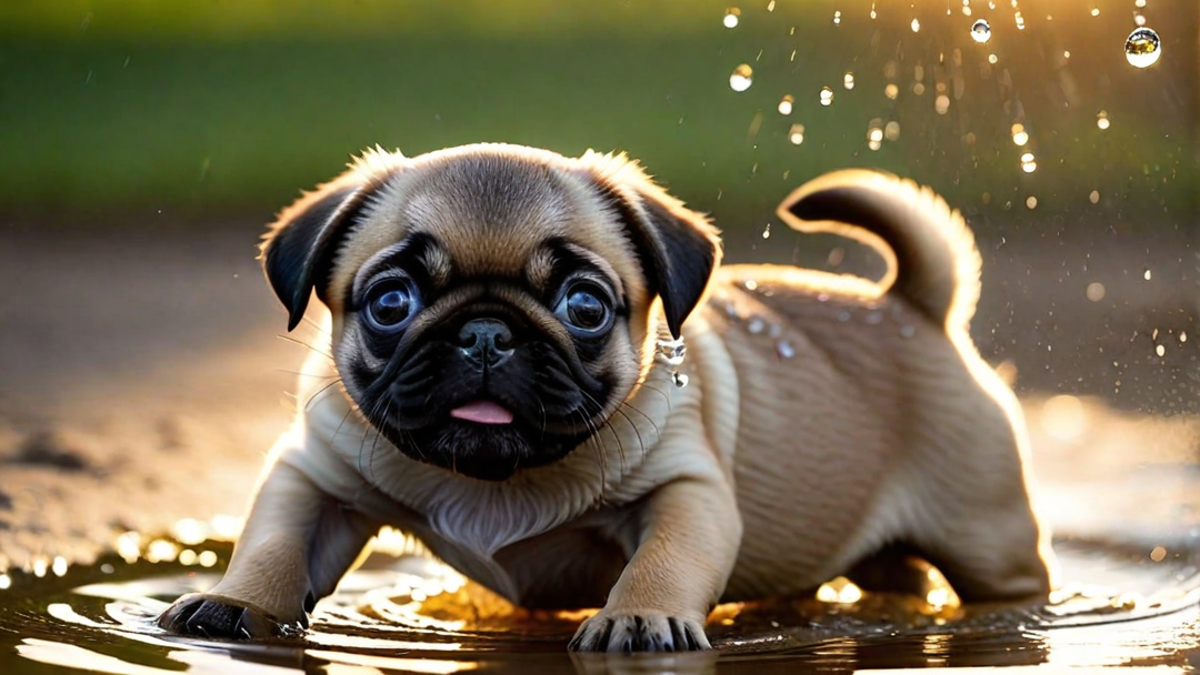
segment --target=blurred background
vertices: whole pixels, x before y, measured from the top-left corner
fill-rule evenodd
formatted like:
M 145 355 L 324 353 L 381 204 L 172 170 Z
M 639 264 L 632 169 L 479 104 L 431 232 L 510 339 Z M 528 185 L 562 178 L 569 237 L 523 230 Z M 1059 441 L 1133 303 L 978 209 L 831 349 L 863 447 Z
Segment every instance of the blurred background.
M 300 192 L 337 174 L 355 153 L 376 144 L 414 154 L 472 141 L 508 141 L 575 154 L 589 148 L 627 151 L 694 208 L 711 213 L 726 235 L 729 261 L 791 262 L 829 270 L 878 274 L 880 263 L 866 251 L 834 238 L 797 236 L 773 219 L 774 207 L 787 192 L 820 172 L 850 166 L 880 167 L 931 185 L 967 216 L 984 254 L 984 295 L 972 330 L 985 357 L 1014 377 L 1035 421 L 1043 412 L 1059 422 L 1033 431 L 1093 451 L 1104 437 L 1131 452 L 1169 442 L 1174 462 L 1194 459 L 1194 426 L 1179 426 L 1200 408 L 1198 298 L 1200 294 L 1200 8 L 1191 0 L 923 0 L 908 2 L 761 0 L 735 6 L 704 0 L 640 0 L 580 2 L 229 0 L 7 0 L 0 4 L 0 449 L 0 555 L 16 560 L 43 548 L 46 537 L 152 526 L 169 516 L 238 513 L 263 452 L 288 418 L 286 392 L 305 347 L 277 338 L 286 324 L 253 259 L 263 225 Z M 96 515 L 85 506 L 89 494 L 112 494 L 119 488 L 120 516 Z M 79 475 L 89 490 L 63 492 L 44 476 Z M 1139 25 L 1157 31 L 1160 43 L 1125 44 Z

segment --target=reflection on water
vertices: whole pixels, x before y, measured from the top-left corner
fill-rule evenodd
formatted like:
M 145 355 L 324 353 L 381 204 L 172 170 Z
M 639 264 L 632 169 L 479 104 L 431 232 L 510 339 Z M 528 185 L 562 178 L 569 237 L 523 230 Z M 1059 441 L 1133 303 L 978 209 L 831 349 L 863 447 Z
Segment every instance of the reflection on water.
M 712 615 L 709 628 L 717 653 L 655 657 L 571 657 L 564 647 L 584 613 L 529 612 L 512 606 L 437 563 L 417 556 L 377 554 L 346 578 L 335 595 L 318 604 L 307 636 L 248 644 L 208 641 L 166 635 L 154 626 L 154 617 L 176 596 L 215 584 L 231 550 L 228 542 L 195 540 L 148 539 L 133 563 L 116 556 L 55 574 L 14 573 L 0 601 L 0 673 L 45 672 L 48 665 L 124 675 L 176 672 L 452 673 L 471 670 L 518 672 L 737 672 L 741 670 L 792 672 L 800 668 L 836 673 L 868 668 L 992 666 L 1187 666 L 1200 636 L 1200 556 L 1180 554 L 1154 556 L 1087 542 L 1059 542 L 1066 579 L 1072 581 L 1046 606 L 987 606 L 963 608 L 935 583 L 928 598 L 866 593 L 844 579 L 835 580 L 812 596 L 754 604 L 722 605 Z M 180 552 L 209 553 L 220 562 L 212 568 L 184 564 L 179 553 L 155 564 L 148 558 L 167 551 L 166 542 Z

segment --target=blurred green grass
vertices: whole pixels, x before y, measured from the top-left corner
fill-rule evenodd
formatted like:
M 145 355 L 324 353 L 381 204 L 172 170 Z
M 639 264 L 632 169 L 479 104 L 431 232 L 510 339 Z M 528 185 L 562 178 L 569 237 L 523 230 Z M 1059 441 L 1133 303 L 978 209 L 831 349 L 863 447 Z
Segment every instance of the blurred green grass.
M 1145 227 L 1196 212 L 1197 160 L 1195 65 L 1183 58 L 1196 36 L 1196 10 L 1174 16 L 1173 32 L 1164 30 L 1164 63 L 1146 71 L 1133 71 L 1119 52 L 1128 20 L 1033 23 L 1020 33 L 995 21 L 995 37 L 986 48 L 969 41 L 970 20 L 933 3 L 881 11 L 878 20 L 868 20 L 866 2 L 839 2 L 843 23 L 832 25 L 833 2 L 781 3 L 777 10 L 745 6 L 737 29 L 722 28 L 723 3 L 677 0 L 617 2 L 359 2 L 179 0 L 170 4 L 138 0 L 11 0 L 0 5 L 0 211 L 64 219 L 162 209 L 185 215 L 267 214 L 341 169 L 351 154 L 376 143 L 412 154 L 472 141 L 504 141 L 548 147 L 565 153 L 625 148 L 691 204 L 713 213 L 724 227 L 764 227 L 777 200 L 809 176 L 838 166 L 873 165 L 931 183 L 958 205 L 977 213 L 1023 212 L 1027 195 L 1037 195 L 1041 208 L 1083 223 L 1101 208 L 1119 227 Z M 866 147 L 868 121 L 899 121 L 901 137 L 874 153 Z M 957 76 L 964 90 L 947 115 L 934 114 L 935 82 L 953 85 Z M 742 62 L 754 64 L 755 84 L 743 94 L 729 89 L 728 74 Z M 1033 139 L 1027 149 L 1014 147 L 1008 130 L 1016 119 L 1025 122 Z M 796 96 L 795 113 L 785 118 L 774 109 L 784 92 Z M 1019 155 L 1034 150 L 1040 167 L 1033 175 L 1021 172 Z M 786 139 L 791 123 L 805 124 L 805 142 L 797 147 Z M 927 93 L 911 93 L 917 67 L 926 72 Z M 822 85 L 834 89 L 833 106 L 817 104 Z M 885 84 L 895 81 L 902 92 L 894 102 L 883 96 Z M 1094 125 L 1100 108 L 1114 121 L 1106 132 Z M 855 89 L 841 86 L 846 71 L 855 72 Z M 920 34 L 908 28 L 914 13 L 922 18 Z M 1105 195 L 1098 206 L 1087 201 L 1092 189 Z M 989 50 L 1001 56 L 997 67 L 985 63 Z M 1068 47 L 1073 55 L 1067 65 L 1055 56 Z

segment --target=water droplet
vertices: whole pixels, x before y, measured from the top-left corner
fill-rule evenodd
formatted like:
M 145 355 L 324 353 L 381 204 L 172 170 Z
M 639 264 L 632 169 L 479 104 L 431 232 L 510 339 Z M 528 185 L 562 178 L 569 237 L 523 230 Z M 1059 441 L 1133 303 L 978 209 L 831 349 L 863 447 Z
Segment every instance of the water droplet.
M 1031 173 L 1035 171 L 1037 167 L 1034 155 L 1030 152 L 1025 152 L 1021 157 L 1021 168 L 1026 173 Z
M 765 323 L 760 317 L 752 317 L 747 324 L 747 330 L 752 334 L 760 334 L 765 328 Z
M 1099 8 L 1092 8 L 1090 12 L 1091 16 L 1094 17 L 1098 17 L 1100 13 L 1100 12 Z
M 742 92 L 749 89 L 753 81 L 753 68 L 748 64 L 743 63 L 736 68 L 730 76 L 729 81 L 730 87 L 736 92 Z
M 884 132 L 886 140 L 895 141 L 899 138 L 900 132 L 900 124 L 896 121 L 890 121 L 886 124 Z
M 784 115 L 790 115 L 793 111 L 794 99 L 792 95 L 788 94 L 782 97 L 777 107 L 779 114 Z
M 832 89 L 826 85 L 820 92 L 820 104 L 823 106 L 828 106 L 832 103 L 834 94 Z
M 911 29 L 914 33 L 919 32 L 920 28 L 920 23 L 917 18 L 913 18 L 910 25 Z
M 1151 270 L 1147 268 L 1145 270 L 1143 275 L 1144 279 L 1148 281 L 1152 279 L 1152 274 Z
M 771 228 L 770 223 L 767 223 L 762 233 L 762 237 L 764 240 L 769 238 L 771 234 Z
M 744 280 L 743 284 L 744 288 L 749 291 L 754 291 L 759 287 L 756 281 L 752 279 Z
M 1110 124 L 1106 110 L 1100 110 L 1097 114 L 1097 127 L 1101 130 L 1105 130 L 1109 128 Z
M 789 359 L 795 356 L 795 350 L 789 341 L 779 341 L 776 346 L 776 350 L 780 357 L 787 359 Z
M 1022 123 L 1014 123 L 1011 128 L 1012 138 L 1015 145 L 1019 146 L 1023 146 L 1029 141 L 1029 136 Z
M 851 314 L 847 311 L 841 311 L 837 316 L 837 320 L 840 322 L 846 322 L 850 320 Z
M 673 382 L 676 387 L 681 388 L 686 387 L 689 382 L 689 378 L 686 374 L 677 372 L 672 374 L 672 378 Z
M 772 12 L 775 10 L 776 6 L 776 0 L 770 0 L 770 1 L 767 6 L 767 10 L 768 12 Z
M 805 127 L 801 124 L 793 124 L 790 129 L 788 137 L 790 142 L 794 145 L 799 145 L 803 143 Z
M 925 89 L 925 85 L 921 82 L 916 82 L 912 88 L 913 93 L 918 96 L 923 95 Z
M 12 578 L 8 574 L 4 573 L 0 573 L 0 590 L 5 590 L 11 587 L 12 583 Z
M 1097 204 L 1100 200 L 1101 195 L 1097 190 L 1093 190 L 1089 195 L 1089 201 L 1093 204 Z
M 779 338 L 782 334 L 783 331 L 781 326 L 778 324 L 771 324 L 768 329 L 768 336 L 774 339 Z
M 1026 203 L 1027 208 L 1031 210 L 1036 208 L 1038 201 L 1036 197 L 1031 195 L 1027 198 Z
M 1138 68 L 1146 68 L 1157 62 L 1161 55 L 1161 43 L 1158 34 L 1153 30 L 1144 26 L 1136 29 L 1128 36 L 1124 46 L 1127 59 L 1130 64 Z
M 989 41 L 991 36 L 991 31 L 989 22 L 985 19 L 978 19 L 972 24 L 970 32 L 972 39 L 978 43 L 985 43 Z
M 1156 349 L 1155 349 L 1157 356 L 1162 357 L 1165 355 L 1165 349 L 1164 345 L 1156 345 Z
M 988 55 L 988 61 L 990 64 L 995 65 L 998 61 L 998 56 L 993 53 Z
M 848 72 L 844 74 L 843 83 L 845 90 L 852 90 L 855 85 L 855 78 L 853 72 Z
M 897 84 L 891 83 L 885 86 L 885 96 L 891 100 L 895 100 L 898 96 L 898 92 L 899 90 Z
M 1019 10 L 1014 13 L 1015 22 L 1018 30 L 1024 30 L 1025 24 L 1023 16 Z
M 1090 282 L 1086 288 L 1086 297 L 1093 302 L 1098 302 L 1104 298 L 1106 294 L 1106 290 L 1103 284 L 1099 282 Z
M 727 28 L 731 29 L 738 26 L 740 18 L 740 8 L 732 7 L 726 10 L 726 13 L 723 19 L 723 25 Z
M 944 115 L 947 113 L 950 106 L 950 97 L 944 94 L 939 94 L 935 100 L 935 112 L 939 115 Z
M 835 10 L 834 14 L 833 23 L 836 25 L 840 24 L 841 18 L 841 10 Z
M 1140 8 L 1144 8 L 1146 5 L 1146 0 L 1135 0 L 1134 5 L 1135 3 L 1135 7 Z
M 907 339 L 913 337 L 915 334 L 915 327 L 911 325 L 905 325 L 901 327 L 900 332 L 901 336 Z
M 733 318 L 737 318 L 737 313 L 736 306 L 732 303 L 726 303 L 725 308 L 725 312 L 728 317 Z
M 1182 344 L 1187 342 L 1187 335 L 1185 331 L 1181 331 L 1180 335 L 1179 336 L 1179 340 Z

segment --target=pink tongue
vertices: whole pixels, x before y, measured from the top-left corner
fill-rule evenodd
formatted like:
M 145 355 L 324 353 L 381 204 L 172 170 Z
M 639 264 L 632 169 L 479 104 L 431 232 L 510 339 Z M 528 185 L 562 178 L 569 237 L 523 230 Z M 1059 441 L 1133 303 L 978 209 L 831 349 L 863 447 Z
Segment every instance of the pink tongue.
M 481 424 L 507 424 L 513 422 L 513 413 L 496 403 L 489 401 L 475 401 L 450 411 L 452 417 Z

